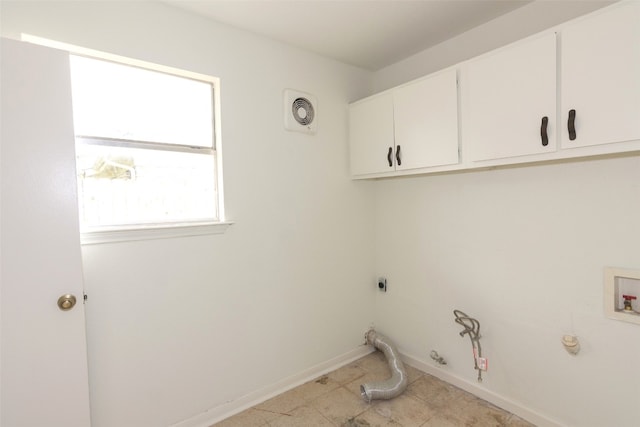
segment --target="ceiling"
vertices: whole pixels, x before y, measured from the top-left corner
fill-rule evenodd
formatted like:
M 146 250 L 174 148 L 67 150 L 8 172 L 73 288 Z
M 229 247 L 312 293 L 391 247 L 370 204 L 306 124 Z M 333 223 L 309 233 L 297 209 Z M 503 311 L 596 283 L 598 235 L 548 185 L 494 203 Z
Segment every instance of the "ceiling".
M 214 20 L 350 64 L 373 71 L 383 68 L 527 4 L 533 0 L 296 0 L 166 0 L 165 3 L 208 17 Z

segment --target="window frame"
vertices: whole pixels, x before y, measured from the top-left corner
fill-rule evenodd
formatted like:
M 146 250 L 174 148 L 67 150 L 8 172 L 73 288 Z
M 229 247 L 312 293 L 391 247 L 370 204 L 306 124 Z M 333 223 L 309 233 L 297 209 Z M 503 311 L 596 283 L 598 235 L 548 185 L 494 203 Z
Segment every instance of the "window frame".
M 232 222 L 221 220 L 222 212 L 220 206 L 220 179 L 217 173 L 215 183 L 218 196 L 217 207 L 218 221 L 209 220 L 179 221 L 169 221 L 153 223 L 126 224 L 122 225 L 104 226 L 81 230 L 81 241 L 82 245 L 170 238 L 224 233 Z M 81 144 L 98 145 L 115 147 L 138 148 L 150 150 L 156 149 L 160 151 L 191 153 L 211 156 L 216 165 L 216 171 L 220 166 L 218 159 L 218 151 L 211 147 L 194 147 L 183 145 L 99 137 L 75 135 L 75 144 L 79 144 L 78 140 L 82 140 Z M 215 140 L 212 146 L 215 147 Z
M 145 225 L 106 227 L 96 230 L 80 232 L 80 241 L 84 245 L 171 238 L 181 237 L 220 234 L 224 233 L 235 222 L 227 220 L 225 212 L 223 176 L 223 160 L 221 138 L 221 83 L 218 77 L 203 74 L 104 52 L 44 38 L 28 34 L 22 33 L 20 40 L 65 51 L 72 55 L 84 56 L 100 60 L 110 61 L 127 65 L 180 76 L 210 83 L 212 87 L 213 109 L 213 143 L 217 196 L 217 203 L 218 217 L 217 221 L 197 221 L 149 224 Z

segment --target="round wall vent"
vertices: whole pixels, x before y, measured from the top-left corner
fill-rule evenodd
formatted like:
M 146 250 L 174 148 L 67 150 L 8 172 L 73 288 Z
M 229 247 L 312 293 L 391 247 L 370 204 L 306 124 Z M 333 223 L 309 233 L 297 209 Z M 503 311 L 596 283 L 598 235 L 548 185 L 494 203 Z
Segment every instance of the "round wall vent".
M 313 121 L 315 112 L 312 103 L 307 99 L 303 97 L 299 97 L 294 100 L 292 104 L 292 113 L 296 121 L 300 124 L 305 126 L 311 124 Z
M 308 133 L 315 133 L 317 129 L 317 100 L 313 95 L 306 93 L 290 89 L 284 89 L 284 126 L 286 130 Z

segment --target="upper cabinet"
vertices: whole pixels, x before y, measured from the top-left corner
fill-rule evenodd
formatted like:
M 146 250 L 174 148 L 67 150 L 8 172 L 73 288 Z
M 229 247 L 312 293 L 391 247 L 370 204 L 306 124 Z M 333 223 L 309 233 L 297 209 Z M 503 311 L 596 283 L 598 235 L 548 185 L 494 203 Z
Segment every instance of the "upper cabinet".
M 563 149 L 635 140 L 640 139 L 640 2 L 633 1 L 613 7 L 563 28 L 560 34 L 561 48 L 561 94 L 560 98 L 561 112 L 561 145 Z
M 352 175 L 357 178 L 363 178 L 437 172 L 640 151 L 640 0 L 616 3 L 586 16 L 457 65 L 457 69 L 452 68 L 350 105 L 351 153 Z
M 409 84 L 351 104 L 349 110 L 351 169 L 352 175 L 390 174 L 399 171 L 458 164 L 458 125 L 457 80 L 456 70 L 452 69 L 430 76 Z
M 466 160 L 479 161 L 551 152 L 556 150 L 555 126 L 556 122 L 556 47 L 555 34 L 551 33 L 544 36 L 513 45 L 463 64 L 461 68 L 462 113 L 461 118 L 464 155 Z

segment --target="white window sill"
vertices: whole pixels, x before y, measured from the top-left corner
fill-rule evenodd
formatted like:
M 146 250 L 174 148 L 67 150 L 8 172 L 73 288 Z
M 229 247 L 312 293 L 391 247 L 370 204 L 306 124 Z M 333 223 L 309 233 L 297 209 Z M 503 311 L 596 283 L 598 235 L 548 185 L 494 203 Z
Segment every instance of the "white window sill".
M 218 234 L 223 234 L 233 222 L 227 221 L 223 222 L 199 223 L 186 223 L 161 225 L 121 227 L 110 229 L 104 229 L 80 233 L 81 245 L 87 245 L 148 240 L 207 235 Z

